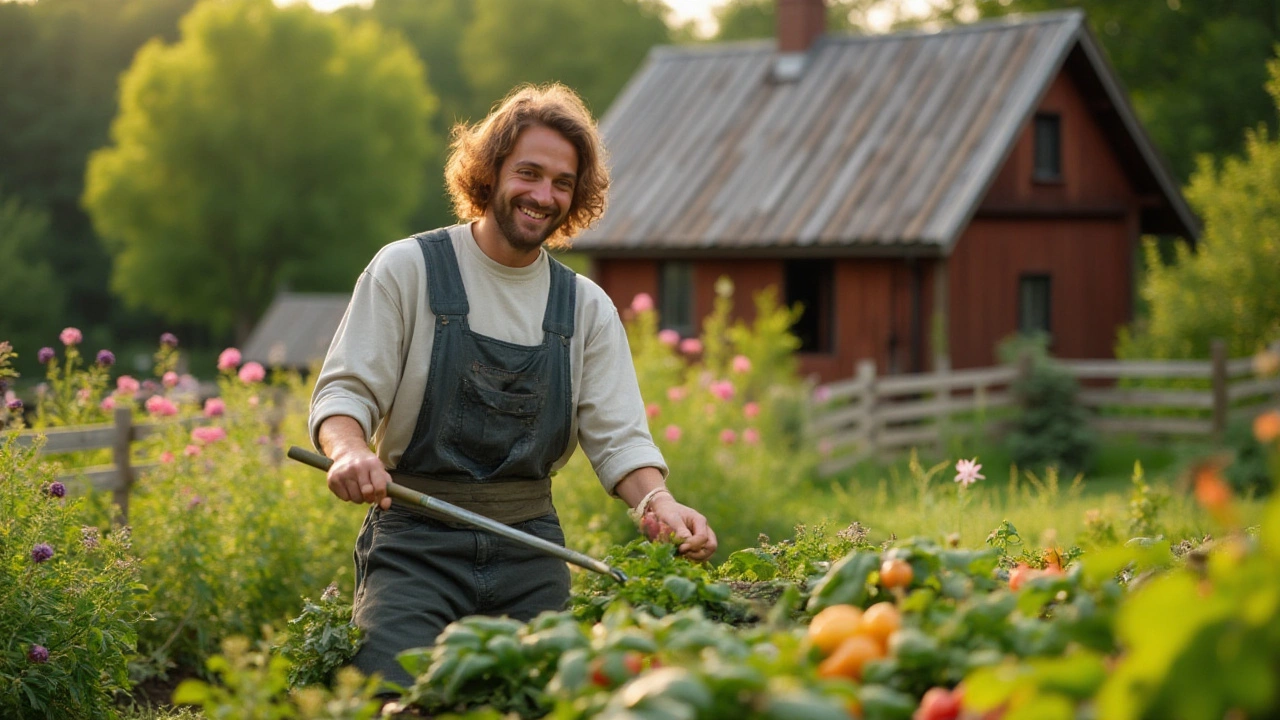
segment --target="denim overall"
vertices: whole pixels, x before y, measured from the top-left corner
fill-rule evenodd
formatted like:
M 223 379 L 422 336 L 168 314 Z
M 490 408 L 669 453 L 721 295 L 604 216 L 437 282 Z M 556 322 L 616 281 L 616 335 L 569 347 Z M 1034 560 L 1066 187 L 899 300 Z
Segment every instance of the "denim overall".
M 544 337 L 541 346 L 522 346 L 473 333 L 468 324 L 469 305 L 448 231 L 440 230 L 417 236 L 426 263 L 430 309 L 435 317 L 433 349 L 425 395 L 412 438 L 392 476 L 400 483 L 422 478 L 452 491 L 447 502 L 488 491 L 546 487 L 537 517 L 509 523 L 514 527 L 563 546 L 564 537 L 548 497 L 550 468 L 568 446 L 572 418 L 570 340 L 574 332 L 575 273 L 550 257 L 551 284 L 543 321 Z M 430 645 L 447 624 L 466 615 L 507 615 L 525 622 L 545 610 L 562 610 L 569 597 L 569 570 L 564 562 L 489 533 L 438 520 L 394 504 L 390 510 L 371 509 L 356 544 L 355 623 L 365 630 L 365 642 L 353 661 L 357 669 L 409 687 L 413 680 L 394 658 L 402 650 Z

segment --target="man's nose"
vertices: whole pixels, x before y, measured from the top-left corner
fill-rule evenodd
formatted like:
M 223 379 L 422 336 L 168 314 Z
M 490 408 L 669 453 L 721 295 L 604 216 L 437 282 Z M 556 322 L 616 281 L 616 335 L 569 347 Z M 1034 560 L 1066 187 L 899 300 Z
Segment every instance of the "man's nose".
M 546 207 L 551 205 L 553 200 L 553 188 L 551 183 L 548 179 L 547 181 L 540 181 L 535 184 L 531 193 L 534 200 L 542 206 Z

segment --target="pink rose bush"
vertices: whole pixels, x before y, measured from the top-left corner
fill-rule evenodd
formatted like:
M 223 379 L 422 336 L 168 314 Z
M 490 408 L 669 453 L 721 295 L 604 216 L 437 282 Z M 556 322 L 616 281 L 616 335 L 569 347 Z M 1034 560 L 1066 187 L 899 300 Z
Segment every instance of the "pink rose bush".
M 264 380 L 267 375 L 263 366 L 256 362 L 248 362 L 241 367 L 238 374 L 239 379 L 246 384 L 250 384 L 260 382 Z
M 227 372 L 234 371 L 241 363 L 242 357 L 240 351 L 235 348 L 227 348 L 220 353 L 217 363 L 217 367 L 219 371 Z

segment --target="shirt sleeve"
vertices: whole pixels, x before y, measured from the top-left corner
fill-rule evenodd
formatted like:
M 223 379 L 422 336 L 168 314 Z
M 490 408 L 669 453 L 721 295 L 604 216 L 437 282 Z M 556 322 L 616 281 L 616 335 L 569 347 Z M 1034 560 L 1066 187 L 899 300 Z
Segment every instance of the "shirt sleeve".
M 669 471 L 661 452 L 652 439 L 625 330 L 612 303 L 608 303 L 603 321 L 593 328 L 586 338 L 578 406 L 578 440 L 605 490 L 613 496 L 617 484 L 630 472 L 643 467 L 655 467 L 666 477 Z
M 326 418 L 337 415 L 350 416 L 359 423 L 368 440 L 391 406 L 400 380 L 405 332 L 402 311 L 396 295 L 389 292 L 370 269 L 366 269 L 357 281 L 351 300 L 332 340 L 313 392 L 308 426 L 313 444 L 319 450 L 318 429 Z

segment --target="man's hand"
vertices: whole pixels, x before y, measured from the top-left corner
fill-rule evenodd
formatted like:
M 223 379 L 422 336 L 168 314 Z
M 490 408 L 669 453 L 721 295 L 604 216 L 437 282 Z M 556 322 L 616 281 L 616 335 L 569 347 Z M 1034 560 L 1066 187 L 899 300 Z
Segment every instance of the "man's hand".
M 691 560 L 702 562 L 708 560 L 716 550 L 718 542 L 715 533 L 709 526 L 705 517 L 693 509 L 679 503 L 668 493 L 663 493 L 654 497 L 642 522 L 642 528 L 651 540 L 670 535 L 678 546 L 679 554 Z
M 391 479 L 379 457 L 369 449 L 365 441 L 362 428 L 354 419 L 344 416 L 331 416 L 323 422 L 318 433 L 321 446 L 333 461 L 327 477 L 328 487 L 333 494 L 344 501 L 356 503 L 376 503 L 384 510 L 390 507 L 391 499 L 385 492 Z

